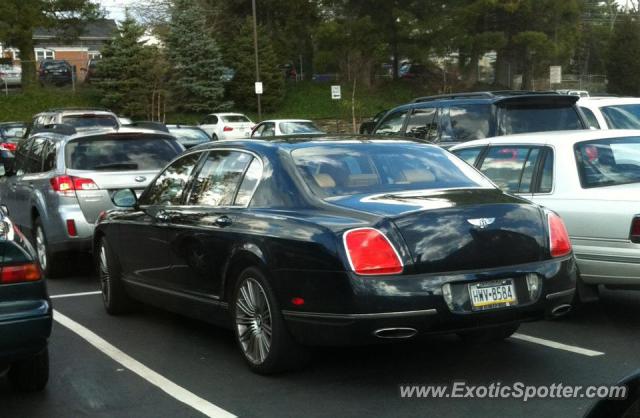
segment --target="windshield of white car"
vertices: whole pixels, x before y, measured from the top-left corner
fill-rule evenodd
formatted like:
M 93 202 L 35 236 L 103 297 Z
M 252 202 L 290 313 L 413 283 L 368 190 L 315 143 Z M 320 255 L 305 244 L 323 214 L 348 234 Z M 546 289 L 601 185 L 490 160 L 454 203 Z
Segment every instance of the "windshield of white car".
M 306 122 L 299 121 L 295 122 L 281 122 L 279 126 L 281 131 L 283 135 L 302 134 L 308 134 L 323 133 L 311 122 Z
M 250 121 L 246 116 L 242 115 L 226 115 L 221 117 L 224 122 L 231 123 L 250 123 Z
M 640 103 L 636 104 L 606 106 L 601 108 L 602 113 L 610 129 L 640 129 Z
M 584 188 L 602 187 L 640 182 L 640 137 L 629 137 L 625 138 L 613 138 L 582 142 L 575 145 L 575 152 L 582 184 Z

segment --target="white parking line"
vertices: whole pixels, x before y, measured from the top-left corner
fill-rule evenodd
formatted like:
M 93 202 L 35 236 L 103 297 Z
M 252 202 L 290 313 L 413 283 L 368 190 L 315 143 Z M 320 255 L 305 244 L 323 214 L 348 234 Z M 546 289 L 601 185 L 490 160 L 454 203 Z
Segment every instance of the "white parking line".
M 54 311 L 54 320 L 78 335 L 102 352 L 115 361 L 160 389 L 175 399 L 187 405 L 209 417 L 222 418 L 233 418 L 236 416 L 179 386 L 136 360 L 120 350 L 90 330 L 57 311 Z
M 103 293 L 100 291 L 93 291 L 89 292 L 82 292 L 65 294 L 53 295 L 50 296 L 51 299 L 64 298 L 74 297 L 92 295 L 97 295 Z
M 574 346 L 565 344 L 549 340 L 531 336 L 523 334 L 514 333 L 511 338 L 545 346 L 556 349 L 567 351 L 591 357 L 600 356 L 606 354 L 603 352 L 596 351 Z

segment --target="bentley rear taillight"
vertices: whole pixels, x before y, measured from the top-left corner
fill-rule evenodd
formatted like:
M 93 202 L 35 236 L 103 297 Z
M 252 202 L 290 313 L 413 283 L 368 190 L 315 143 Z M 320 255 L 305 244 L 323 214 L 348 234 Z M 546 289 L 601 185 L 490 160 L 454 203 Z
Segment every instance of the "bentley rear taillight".
M 573 250 L 570 242 L 569 235 L 561 218 L 557 214 L 549 212 L 548 216 L 550 251 L 552 257 L 561 257 L 567 255 Z
M 351 268 L 356 274 L 363 275 L 386 275 L 402 273 L 403 269 L 402 262 L 396 250 L 386 236 L 381 232 L 373 228 L 359 228 L 345 232 L 343 238 L 345 248 Z

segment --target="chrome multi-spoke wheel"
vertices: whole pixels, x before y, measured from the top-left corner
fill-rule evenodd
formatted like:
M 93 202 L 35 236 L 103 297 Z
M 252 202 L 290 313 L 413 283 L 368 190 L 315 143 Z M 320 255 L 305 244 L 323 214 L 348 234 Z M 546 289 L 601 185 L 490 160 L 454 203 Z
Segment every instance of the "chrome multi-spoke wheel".
M 42 227 L 38 225 L 36 228 L 36 250 L 39 263 L 42 270 L 46 271 L 48 266 L 47 263 L 48 262 L 46 250 L 46 239 Z
M 236 296 L 236 307 L 235 318 L 238 338 L 242 349 L 246 357 L 254 364 L 262 364 L 269 354 L 272 342 L 272 314 L 267 295 L 264 289 L 258 281 L 253 278 L 249 277 L 242 282 Z
M 110 275 L 106 250 L 104 242 L 100 246 L 98 264 L 100 279 L 102 295 L 105 305 L 109 305 L 110 295 Z

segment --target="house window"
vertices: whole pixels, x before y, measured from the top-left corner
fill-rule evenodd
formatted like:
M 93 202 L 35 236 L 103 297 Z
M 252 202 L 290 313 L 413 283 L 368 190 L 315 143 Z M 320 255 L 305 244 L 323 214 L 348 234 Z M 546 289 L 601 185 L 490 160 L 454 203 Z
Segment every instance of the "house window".
M 54 59 L 55 58 L 55 54 L 53 50 L 37 49 L 35 51 L 37 61 L 48 60 Z

